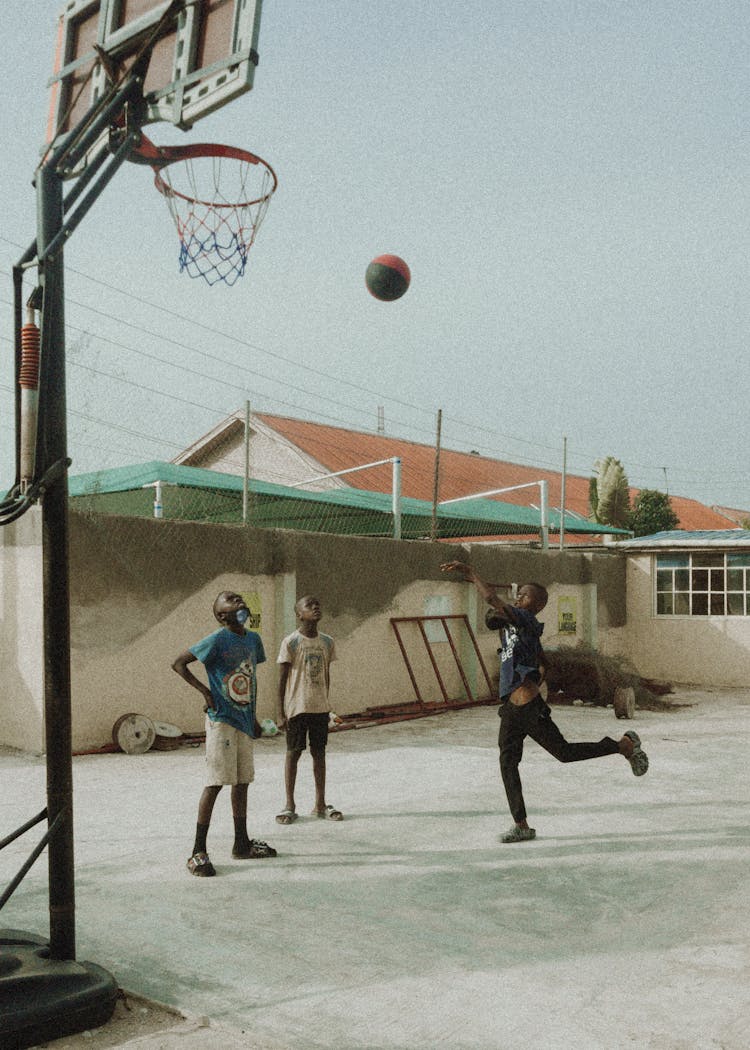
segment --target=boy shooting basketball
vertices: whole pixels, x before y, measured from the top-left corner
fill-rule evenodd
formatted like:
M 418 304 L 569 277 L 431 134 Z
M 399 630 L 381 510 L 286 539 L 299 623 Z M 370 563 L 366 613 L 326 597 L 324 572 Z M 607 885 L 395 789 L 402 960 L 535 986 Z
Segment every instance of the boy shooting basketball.
M 173 669 L 189 684 L 202 694 L 205 702 L 207 780 L 200 799 L 195 841 L 187 866 L 192 875 L 201 877 L 214 876 L 216 872 L 207 853 L 206 841 L 214 805 L 222 786 L 231 784 L 231 801 L 235 832 L 232 856 L 237 859 L 262 859 L 276 856 L 276 851 L 266 843 L 248 837 L 246 816 L 248 784 L 254 779 L 253 738 L 261 734 L 255 717 L 257 692 L 256 667 L 266 659 L 260 635 L 244 627 L 249 614 L 245 601 L 239 594 L 225 590 L 214 601 L 213 613 L 221 628 L 179 655 L 172 664 Z M 208 687 L 195 676 L 187 665 L 199 659 L 205 666 L 209 683 Z
M 501 839 L 507 844 L 535 839 L 536 831 L 528 825 L 519 770 L 525 737 L 529 736 L 561 762 L 573 762 L 620 753 L 628 760 L 635 776 L 644 775 L 648 768 L 648 760 L 637 733 L 628 730 L 619 741 L 607 736 L 596 742 L 569 743 L 552 720 L 551 711 L 540 695 L 539 687 L 543 673 L 543 653 L 540 640 L 544 628 L 536 616 L 547 604 L 547 589 L 537 583 L 528 583 L 519 588 L 514 606 L 504 602 L 490 585 L 483 581 L 468 564 L 453 560 L 440 566 L 443 572 L 460 571 L 467 582 L 473 583 L 482 597 L 491 607 L 487 619 L 488 626 L 499 628 L 501 637 L 499 694 L 500 700 L 499 716 L 501 720 L 498 740 L 501 773 L 514 824 Z

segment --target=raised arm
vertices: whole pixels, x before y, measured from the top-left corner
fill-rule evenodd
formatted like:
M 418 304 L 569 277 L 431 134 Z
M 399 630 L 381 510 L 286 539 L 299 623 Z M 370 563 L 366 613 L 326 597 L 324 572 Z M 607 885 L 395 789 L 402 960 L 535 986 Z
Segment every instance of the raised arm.
M 498 596 L 494 587 L 490 585 L 481 579 L 470 564 L 459 561 L 451 561 L 440 565 L 441 572 L 461 572 L 467 582 L 473 583 L 479 593 L 486 602 L 496 610 L 501 618 L 511 623 L 516 622 L 513 607 Z

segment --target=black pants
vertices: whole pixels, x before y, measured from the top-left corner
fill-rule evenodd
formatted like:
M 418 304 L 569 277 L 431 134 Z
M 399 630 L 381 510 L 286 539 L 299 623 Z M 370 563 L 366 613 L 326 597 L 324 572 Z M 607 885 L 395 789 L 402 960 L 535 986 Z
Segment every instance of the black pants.
M 523 752 L 523 741 L 527 735 L 561 762 L 574 762 L 619 753 L 618 742 L 607 736 L 596 742 L 569 743 L 553 721 L 550 707 L 538 696 L 523 707 L 515 705 L 506 700 L 501 705 L 498 712 L 501 720 L 498 741 L 500 752 L 500 769 L 512 817 L 518 824 L 526 819 L 527 814 L 523 796 L 519 768 Z

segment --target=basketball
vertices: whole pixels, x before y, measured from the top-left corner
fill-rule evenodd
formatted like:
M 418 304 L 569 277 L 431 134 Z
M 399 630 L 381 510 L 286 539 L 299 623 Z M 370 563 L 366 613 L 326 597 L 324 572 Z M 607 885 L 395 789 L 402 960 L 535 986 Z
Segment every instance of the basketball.
M 411 275 L 408 265 L 398 256 L 390 254 L 383 254 L 373 259 L 368 266 L 365 275 L 365 281 L 368 291 L 377 299 L 383 301 L 392 301 L 401 297 L 408 289 Z

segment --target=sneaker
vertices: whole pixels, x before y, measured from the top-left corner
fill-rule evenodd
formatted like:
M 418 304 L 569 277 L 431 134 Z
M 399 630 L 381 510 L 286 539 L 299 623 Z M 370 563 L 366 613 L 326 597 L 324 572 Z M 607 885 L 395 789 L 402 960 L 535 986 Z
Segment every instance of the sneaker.
M 261 859 L 275 857 L 277 856 L 277 851 L 265 842 L 259 840 L 251 839 L 246 845 L 233 848 L 231 856 L 235 859 Z
M 628 757 L 634 776 L 641 776 L 645 774 L 649 767 L 649 761 L 646 753 L 642 750 L 640 737 L 634 730 L 628 730 L 624 735 L 630 739 L 634 745 L 633 753 Z
M 514 824 L 502 837 L 501 840 L 504 843 L 512 843 L 531 840 L 535 839 L 536 833 L 535 829 L 531 828 L 524 828 Z

